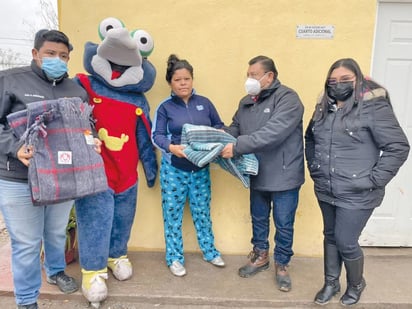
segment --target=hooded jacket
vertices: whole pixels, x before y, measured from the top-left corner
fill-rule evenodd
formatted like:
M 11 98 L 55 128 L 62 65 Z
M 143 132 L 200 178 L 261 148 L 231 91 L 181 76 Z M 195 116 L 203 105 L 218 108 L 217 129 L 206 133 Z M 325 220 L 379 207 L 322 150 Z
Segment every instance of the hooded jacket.
M 269 88 L 263 89 L 257 97 L 246 96 L 242 98 L 230 126 L 224 130 L 237 138 L 234 148 L 234 155 L 254 153 L 259 161 L 259 173 L 255 176 L 251 176 L 251 189 L 262 191 L 281 191 L 290 190 L 301 186 L 304 182 L 304 160 L 302 120 L 304 108 L 296 92 L 281 84 L 277 78 Z
M 57 80 L 50 80 L 33 60 L 30 66 L 10 69 L 0 72 L 0 178 L 5 180 L 21 182 L 27 182 L 28 168 L 17 159 L 17 152 L 25 142 L 19 140 L 14 134 L 7 121 L 6 116 L 11 113 L 26 109 L 27 105 L 32 102 L 55 99 L 66 97 L 79 97 L 83 100 L 87 100 L 87 94 L 84 89 L 68 78 L 67 74 Z
M 378 88 L 371 91 L 369 90 L 363 94 L 363 100 L 356 104 L 346 116 L 343 115 L 343 109 L 335 108 L 332 104 L 323 119 L 317 120 L 312 119 L 306 131 L 305 138 L 305 150 L 308 167 L 311 176 L 314 181 L 316 195 L 319 200 L 344 208 L 370 209 L 379 206 L 383 199 L 386 185 L 395 175 L 408 156 L 409 146 L 407 139 L 396 118 L 387 97 L 386 91 L 382 88 Z M 314 115 L 321 113 L 322 106 L 318 104 Z

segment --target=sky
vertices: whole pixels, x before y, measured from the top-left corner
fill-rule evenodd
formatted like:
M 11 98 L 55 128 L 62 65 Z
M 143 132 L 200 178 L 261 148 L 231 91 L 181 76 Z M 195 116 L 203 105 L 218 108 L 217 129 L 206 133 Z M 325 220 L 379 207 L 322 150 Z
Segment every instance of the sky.
M 57 0 L 0 0 L 0 49 L 6 50 L 10 49 L 21 54 L 21 59 L 29 63 L 31 59 L 31 51 L 33 44 L 33 38 L 36 31 L 46 27 L 42 19 L 42 15 L 40 1 L 45 1 L 50 3 L 56 10 L 57 6 Z

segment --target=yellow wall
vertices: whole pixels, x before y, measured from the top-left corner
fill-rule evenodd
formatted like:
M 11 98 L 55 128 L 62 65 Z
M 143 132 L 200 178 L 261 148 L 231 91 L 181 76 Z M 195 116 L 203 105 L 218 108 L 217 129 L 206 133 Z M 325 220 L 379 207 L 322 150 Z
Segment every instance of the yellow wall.
M 260 54 L 270 56 L 275 60 L 281 82 L 297 91 L 305 106 L 304 126 L 308 122 L 328 69 L 335 59 L 352 56 L 359 62 L 364 72 L 369 74 L 371 58 L 376 10 L 376 0 L 317 1 L 297 0 L 155 0 L 148 1 L 133 0 L 59 0 L 60 29 L 70 37 L 75 48 L 71 56 L 70 73 L 84 72 L 82 61 L 83 46 L 86 41 L 100 42 L 97 31 L 98 22 L 109 16 L 120 18 L 130 30 L 138 28 L 147 30 L 154 37 L 155 49 L 149 59 L 155 65 L 158 74 L 153 88 L 146 94 L 152 109 L 152 115 L 159 102 L 170 94 L 164 78 L 166 60 L 170 53 L 176 53 L 179 57 L 187 59 L 195 68 L 195 87 L 197 92 L 210 98 L 215 104 L 225 123 L 229 124 L 240 99 L 244 94 L 243 86 L 249 59 Z M 244 254 L 250 250 L 251 227 L 249 213 L 248 192 L 239 181 L 216 167 L 212 165 L 212 215 L 217 247 L 225 254 Z M 148 190 L 143 174 L 140 169 L 141 180 L 139 186 L 138 207 L 129 248 L 143 250 L 164 250 L 163 228 L 158 181 L 154 188 Z M 320 255 L 322 251 L 322 223 L 320 213 L 313 192 L 313 183 L 307 174 L 307 179 L 301 191 L 300 202 L 296 218 L 294 250 L 296 255 Z M 296 25 L 334 25 L 336 34 L 333 39 L 296 39 Z M 184 221 L 184 243 L 186 251 L 199 251 L 190 215 L 186 210 Z

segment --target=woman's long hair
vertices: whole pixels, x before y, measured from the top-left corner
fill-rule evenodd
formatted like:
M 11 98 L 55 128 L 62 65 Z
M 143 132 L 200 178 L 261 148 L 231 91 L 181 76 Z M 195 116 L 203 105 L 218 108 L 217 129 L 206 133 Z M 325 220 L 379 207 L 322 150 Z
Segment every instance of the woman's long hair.
M 328 96 L 328 81 L 333 71 L 339 67 L 343 67 L 349 70 L 355 74 L 356 80 L 354 89 L 354 93 L 351 100 L 346 101 L 343 107 L 343 117 L 349 114 L 353 107 L 357 105 L 362 103 L 364 93 L 379 88 L 385 89 L 386 98 L 391 105 L 389 95 L 385 88 L 371 79 L 364 77 L 358 64 L 354 59 L 350 58 L 344 58 L 338 60 L 332 64 L 327 74 L 324 86 L 323 94 L 319 103 L 316 108 L 313 119 L 317 121 L 321 120 L 325 118 L 326 113 L 328 113 L 330 104 L 334 104 L 337 102 L 335 100 Z

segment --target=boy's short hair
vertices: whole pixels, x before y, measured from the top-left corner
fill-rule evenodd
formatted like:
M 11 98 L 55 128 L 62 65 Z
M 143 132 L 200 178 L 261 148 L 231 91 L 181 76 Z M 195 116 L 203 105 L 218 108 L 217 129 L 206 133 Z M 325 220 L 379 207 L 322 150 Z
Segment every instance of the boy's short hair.
M 36 33 L 34 41 L 34 48 L 38 50 L 43 46 L 44 42 L 48 41 L 51 42 L 62 43 L 66 45 L 69 51 L 69 52 L 73 50 L 73 47 L 71 43 L 70 45 L 69 39 L 63 32 L 56 30 L 41 29 Z

